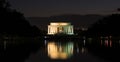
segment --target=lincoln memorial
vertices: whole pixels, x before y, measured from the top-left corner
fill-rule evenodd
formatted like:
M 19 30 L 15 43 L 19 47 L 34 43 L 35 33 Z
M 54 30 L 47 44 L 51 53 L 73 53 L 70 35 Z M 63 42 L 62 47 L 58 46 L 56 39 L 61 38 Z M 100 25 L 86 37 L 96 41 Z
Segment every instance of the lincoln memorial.
M 63 33 L 61 34 L 72 35 L 74 34 L 73 29 L 73 25 L 70 24 L 72 23 L 62 22 L 51 22 L 49 26 L 48 24 L 48 35 L 53 35 Z

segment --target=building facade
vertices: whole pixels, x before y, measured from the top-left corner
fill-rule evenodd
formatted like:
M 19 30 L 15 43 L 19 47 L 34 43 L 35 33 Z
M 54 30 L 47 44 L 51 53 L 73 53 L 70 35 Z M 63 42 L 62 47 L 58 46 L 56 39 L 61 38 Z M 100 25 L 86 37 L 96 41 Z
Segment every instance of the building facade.
M 70 24 L 72 23 L 63 22 L 52 22 L 52 24 L 51 22 L 49 26 L 48 24 L 48 35 L 53 35 L 63 33 L 61 34 L 72 35 L 74 34 L 73 30 L 74 32 L 73 27 L 74 26 Z

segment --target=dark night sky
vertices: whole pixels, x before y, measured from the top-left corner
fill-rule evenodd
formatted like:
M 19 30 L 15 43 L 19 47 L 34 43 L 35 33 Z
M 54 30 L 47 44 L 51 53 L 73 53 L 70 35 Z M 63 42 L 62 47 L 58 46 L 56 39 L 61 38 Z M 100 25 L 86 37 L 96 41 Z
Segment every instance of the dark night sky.
M 116 11 L 116 9 L 120 7 L 120 0 L 8 0 L 10 3 L 12 8 L 16 9 L 21 12 L 24 13 L 25 16 L 28 17 L 43 17 L 55 15 L 64 14 L 107 14 L 112 13 Z

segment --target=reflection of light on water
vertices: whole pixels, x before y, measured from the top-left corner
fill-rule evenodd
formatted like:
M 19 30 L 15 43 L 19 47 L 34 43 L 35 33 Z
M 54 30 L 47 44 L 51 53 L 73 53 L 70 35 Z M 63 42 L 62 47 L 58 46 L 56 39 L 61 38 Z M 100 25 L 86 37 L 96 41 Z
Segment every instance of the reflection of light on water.
M 81 52 L 84 53 L 85 52 L 85 48 L 82 48 Z
M 4 41 L 4 50 L 6 50 L 6 47 L 7 43 L 8 42 Z
M 103 43 L 103 42 L 101 39 L 101 47 Z
M 48 47 L 47 45 L 48 52 L 48 56 L 52 59 L 66 59 L 73 55 L 73 46 L 74 46 L 72 42 L 69 42 L 65 44 L 63 44 L 52 42 L 48 42 Z
M 82 47 L 81 52 L 82 53 L 87 53 L 87 49 L 84 47 Z
M 85 47 L 85 45 L 86 41 L 84 40 L 83 42 Z
M 105 44 L 108 48 L 108 40 L 105 40 Z
M 112 47 L 112 40 L 105 40 L 105 46 L 110 47 Z
M 44 42 L 46 46 L 47 42 L 47 41 L 45 40 Z
M 112 40 L 110 39 L 102 40 L 102 38 L 100 42 L 102 47 L 103 45 L 107 47 L 112 47 Z
M 48 56 L 50 56 L 52 58 L 58 58 L 57 47 L 55 44 L 56 43 L 49 43 L 48 46 Z
M 110 47 L 112 47 L 112 41 L 110 39 Z
M 79 53 L 79 48 L 77 48 L 77 53 Z
M 107 47 L 112 47 L 112 36 L 110 36 L 102 37 L 101 35 L 100 39 L 101 39 L 100 43 L 101 41 L 101 46 L 104 45 Z

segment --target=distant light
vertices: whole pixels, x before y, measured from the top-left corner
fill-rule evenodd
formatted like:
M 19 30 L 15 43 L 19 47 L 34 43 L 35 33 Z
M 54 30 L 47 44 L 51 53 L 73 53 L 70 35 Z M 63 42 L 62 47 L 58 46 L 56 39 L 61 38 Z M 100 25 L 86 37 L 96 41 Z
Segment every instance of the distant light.
M 47 36 L 44 36 L 44 38 L 47 38 Z

